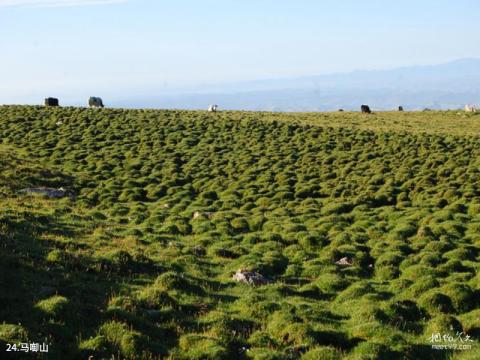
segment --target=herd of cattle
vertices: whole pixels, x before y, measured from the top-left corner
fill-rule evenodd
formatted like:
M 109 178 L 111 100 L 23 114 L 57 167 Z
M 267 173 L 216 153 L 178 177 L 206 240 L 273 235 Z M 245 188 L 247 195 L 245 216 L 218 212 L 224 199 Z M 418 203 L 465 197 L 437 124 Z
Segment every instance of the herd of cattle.
M 104 106 L 102 99 L 99 97 L 90 97 L 88 101 L 88 106 L 92 108 L 103 108 Z M 57 107 L 59 106 L 59 102 L 58 98 L 48 97 L 49 98 L 45 98 L 44 103 L 45 106 L 50 107 Z
M 103 108 L 104 106 L 102 99 L 99 97 L 90 97 L 88 100 L 88 106 L 91 108 Z M 45 98 L 44 105 L 48 107 L 59 107 L 59 101 L 57 98 L 49 97 Z M 474 113 L 480 110 L 474 105 L 465 105 L 464 112 Z M 361 105 L 361 112 L 367 114 L 373 113 L 368 105 Z M 217 112 L 219 107 L 218 105 L 214 104 L 209 106 L 208 112 Z M 403 106 L 399 106 L 397 111 L 403 112 L 404 110 Z M 338 111 L 343 113 L 344 109 L 339 109 Z M 428 111 L 431 109 L 424 109 L 424 111 Z

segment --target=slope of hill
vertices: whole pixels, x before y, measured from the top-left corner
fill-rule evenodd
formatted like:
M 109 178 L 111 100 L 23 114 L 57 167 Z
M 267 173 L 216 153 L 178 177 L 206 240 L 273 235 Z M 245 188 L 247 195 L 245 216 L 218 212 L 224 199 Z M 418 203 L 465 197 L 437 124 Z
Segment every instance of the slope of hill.
M 478 272 L 480 261 L 480 141 L 479 115 L 466 115 L 453 112 L 353 114 L 289 114 L 230 112 L 211 114 L 205 112 L 0 106 L 0 217 L 0 345 L 29 341 L 49 344 L 49 359 L 85 358 L 180 359 L 366 359 L 401 358 L 424 359 L 474 358 L 480 356 L 480 276 Z M 433 350 L 430 340 L 435 333 L 456 336 L 458 331 L 470 337 L 467 351 Z M 21 193 L 20 189 L 44 187 L 66 187 L 73 195 L 57 200 Z M 232 276 L 240 269 L 256 272 L 264 283 L 254 286 L 236 281 Z
M 468 103 L 480 104 L 480 59 L 464 59 L 444 64 L 425 66 L 413 66 L 387 70 L 365 71 L 356 71 L 349 73 L 306 77 L 290 79 L 265 80 L 240 83 L 210 85 L 174 92 L 153 90 L 147 95 L 129 94 L 129 100 L 114 101 L 112 105 L 126 107 L 150 107 L 196 109 L 203 109 L 211 103 L 218 103 L 225 109 L 292 111 L 330 111 L 340 109 L 357 110 L 361 103 L 371 104 L 375 109 L 384 110 L 394 109 L 401 105 L 410 110 L 420 110 L 425 108 L 440 109 L 454 109 L 461 108 Z

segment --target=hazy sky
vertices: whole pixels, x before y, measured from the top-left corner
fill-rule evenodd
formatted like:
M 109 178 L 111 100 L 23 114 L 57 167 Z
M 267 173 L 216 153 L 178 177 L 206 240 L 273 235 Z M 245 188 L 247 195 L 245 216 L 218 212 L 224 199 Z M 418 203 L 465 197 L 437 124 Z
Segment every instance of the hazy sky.
M 40 102 L 43 96 L 60 96 L 68 100 L 91 95 L 123 96 L 131 92 L 161 90 L 197 84 L 321 74 L 359 69 L 379 69 L 418 64 L 434 64 L 467 57 L 480 57 L 480 1 L 474 0 L 187 0 L 0 0 L 0 103 L 17 102 Z

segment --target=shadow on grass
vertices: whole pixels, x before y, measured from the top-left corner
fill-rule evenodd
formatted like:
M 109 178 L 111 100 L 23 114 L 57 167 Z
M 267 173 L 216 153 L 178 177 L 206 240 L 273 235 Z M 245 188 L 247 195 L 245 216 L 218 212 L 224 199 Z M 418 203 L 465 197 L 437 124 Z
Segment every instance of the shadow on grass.
M 105 309 L 110 298 L 125 289 L 125 282 L 129 281 L 128 276 L 121 272 L 104 272 L 99 269 L 88 272 L 73 266 L 59 266 L 46 260 L 48 253 L 57 248 L 58 243 L 54 241 L 39 241 L 40 236 L 52 233 L 74 238 L 75 232 L 70 227 L 61 223 L 55 216 L 28 212 L 11 212 L 1 214 L 0 271 L 0 323 L 19 325 L 26 331 L 29 342 L 49 344 L 48 359 L 73 359 L 82 357 L 78 349 L 78 340 L 92 338 L 102 323 L 111 319 Z M 146 330 L 152 337 L 160 339 L 166 334 L 144 319 L 140 318 L 128 319 L 140 330 Z M 38 309 L 38 303 L 43 300 L 50 299 L 56 295 L 66 298 L 64 306 L 59 307 L 54 304 L 47 311 Z M 161 351 L 168 352 L 168 344 L 160 349 L 153 341 L 151 347 L 155 354 Z M 11 341 L 24 342 L 28 339 L 11 337 Z M 0 340 L 0 350 L 4 352 L 5 341 Z M 93 259 L 87 259 L 88 263 L 94 263 Z

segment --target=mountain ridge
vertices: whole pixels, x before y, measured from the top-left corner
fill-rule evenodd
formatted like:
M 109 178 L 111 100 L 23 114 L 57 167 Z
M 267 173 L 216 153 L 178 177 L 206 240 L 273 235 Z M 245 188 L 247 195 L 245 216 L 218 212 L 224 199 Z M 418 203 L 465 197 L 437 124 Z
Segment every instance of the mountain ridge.
M 355 70 L 351 72 L 280 79 L 269 79 L 208 85 L 174 90 L 150 90 L 148 94 L 135 94 L 128 99 L 118 99 L 111 102 L 112 106 L 125 107 L 203 109 L 212 103 L 218 103 L 222 109 L 237 110 L 294 111 L 333 111 L 342 108 L 346 110 L 357 110 L 362 103 L 367 103 L 377 110 L 389 110 L 401 105 L 410 110 L 420 110 L 427 107 L 440 110 L 461 108 L 468 103 L 480 104 L 480 59 L 466 58 L 435 65 L 419 65 L 379 70 Z

